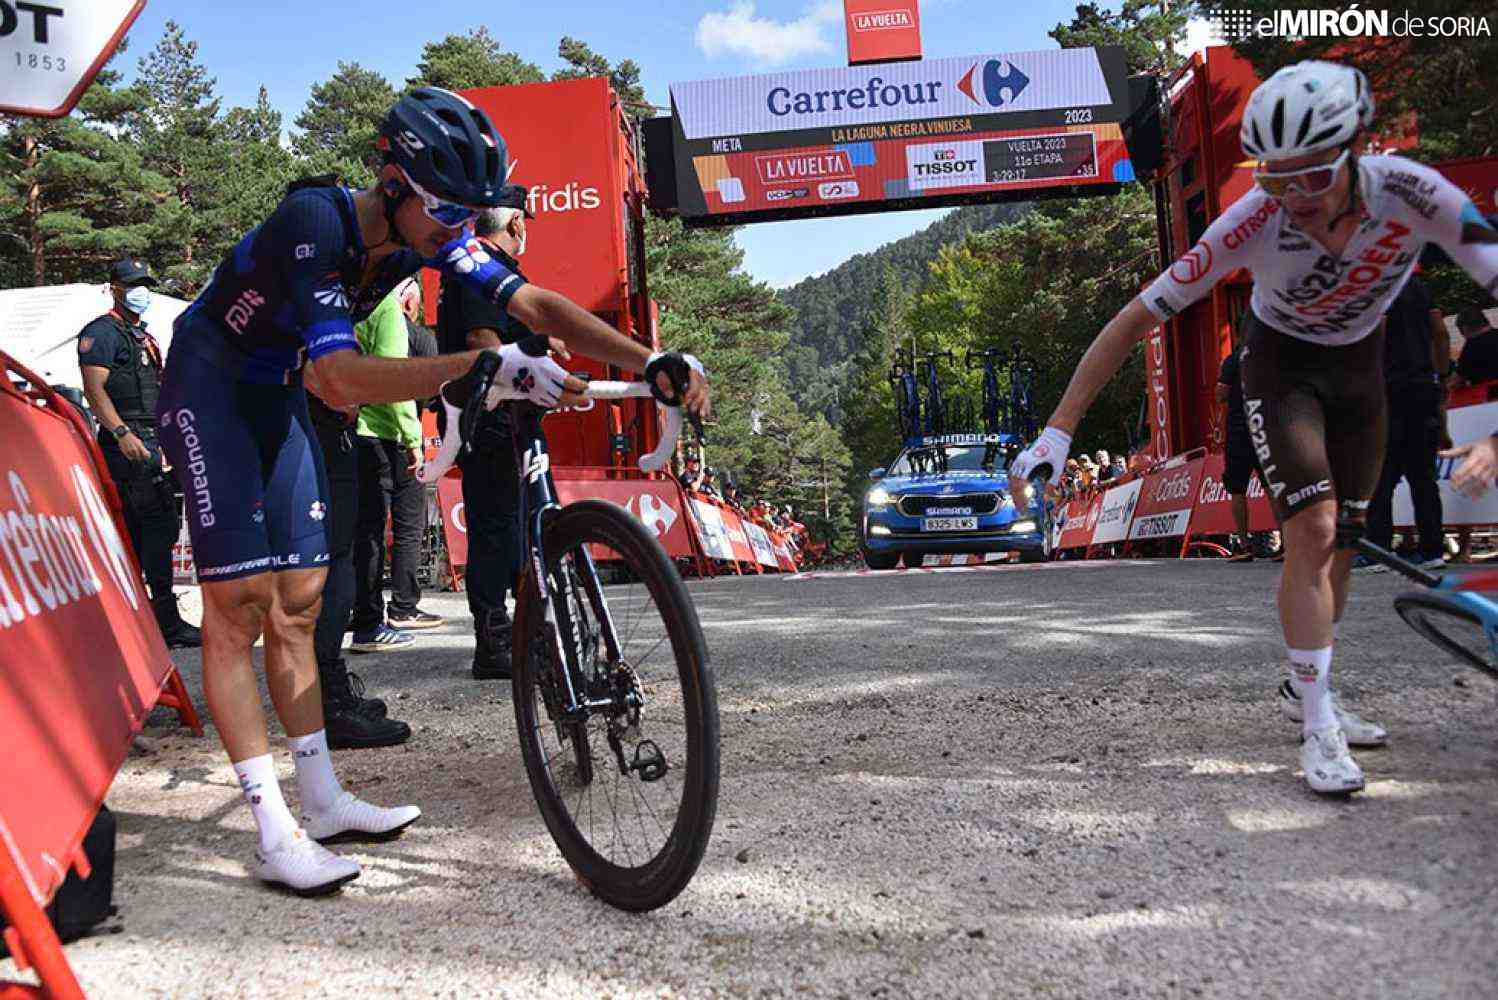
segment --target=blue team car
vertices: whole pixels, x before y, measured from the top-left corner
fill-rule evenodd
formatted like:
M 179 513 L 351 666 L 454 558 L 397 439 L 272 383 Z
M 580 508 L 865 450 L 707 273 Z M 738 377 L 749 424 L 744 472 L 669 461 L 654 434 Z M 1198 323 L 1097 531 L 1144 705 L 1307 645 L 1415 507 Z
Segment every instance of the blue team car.
M 1038 504 L 1017 510 L 1005 469 L 1010 459 L 1021 447 L 1009 434 L 954 434 L 912 440 L 889 467 L 870 472 L 871 485 L 865 496 L 862 523 L 862 550 L 865 563 L 872 569 L 890 569 L 903 559 L 906 566 L 919 566 L 927 554 L 967 554 L 1018 552 L 1022 562 L 1038 562 L 1048 558 Z

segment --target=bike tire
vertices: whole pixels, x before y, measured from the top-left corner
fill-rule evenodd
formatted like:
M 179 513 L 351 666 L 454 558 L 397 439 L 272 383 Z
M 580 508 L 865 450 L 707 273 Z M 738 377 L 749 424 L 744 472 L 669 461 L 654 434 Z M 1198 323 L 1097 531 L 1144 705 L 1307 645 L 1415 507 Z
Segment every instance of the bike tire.
M 657 540 L 640 522 L 623 509 L 604 501 L 590 500 L 570 504 L 546 525 L 543 540 L 550 575 L 565 554 L 586 545 L 605 545 L 618 554 L 658 608 L 676 667 L 686 739 L 686 763 L 672 768 L 682 773 L 681 793 L 675 818 L 660 849 L 640 865 L 621 865 L 603 856 L 584 834 L 567 807 L 563 792 L 556 786 L 540 738 L 552 720 L 538 715 L 536 660 L 529 655 L 528 644 L 544 620 L 545 609 L 535 582 L 533 565 L 526 567 L 516 608 L 513 698 L 522 754 L 531 787 L 548 830 L 577 877 L 596 897 L 622 910 L 640 912 L 656 909 L 672 901 L 692 879 L 705 853 L 715 820 L 720 774 L 719 720 L 716 693 L 706 644 L 690 594 Z M 594 776 L 591 766 L 586 775 L 591 785 L 612 775 Z M 574 753 L 584 753 L 583 744 L 574 742 Z
M 1494 677 L 1498 677 L 1498 669 L 1493 662 L 1484 625 L 1477 615 L 1453 604 L 1434 593 L 1426 591 L 1415 591 L 1397 596 L 1394 601 L 1395 610 L 1411 628 L 1458 659 Z

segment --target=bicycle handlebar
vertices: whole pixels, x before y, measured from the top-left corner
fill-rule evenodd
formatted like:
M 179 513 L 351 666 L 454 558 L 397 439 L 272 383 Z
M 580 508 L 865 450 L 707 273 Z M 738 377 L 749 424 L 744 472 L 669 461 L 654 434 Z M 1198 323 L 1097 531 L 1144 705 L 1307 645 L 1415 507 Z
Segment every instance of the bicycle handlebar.
M 467 446 L 471 430 L 481 409 L 491 410 L 501 401 L 526 399 L 524 392 L 493 385 L 494 372 L 481 370 L 476 373 L 478 380 L 465 405 L 461 410 L 448 400 L 445 393 L 438 394 L 446 414 L 446 430 L 436 456 L 418 471 L 417 478 L 424 483 L 434 483 L 444 476 Z M 663 434 L 655 450 L 641 457 L 637 466 L 644 472 L 654 472 L 663 469 L 674 451 L 682 429 L 683 419 L 681 407 L 666 406 Z M 567 408 L 577 412 L 591 410 L 593 401 L 652 397 L 649 382 L 590 381 L 585 393 L 586 405 Z

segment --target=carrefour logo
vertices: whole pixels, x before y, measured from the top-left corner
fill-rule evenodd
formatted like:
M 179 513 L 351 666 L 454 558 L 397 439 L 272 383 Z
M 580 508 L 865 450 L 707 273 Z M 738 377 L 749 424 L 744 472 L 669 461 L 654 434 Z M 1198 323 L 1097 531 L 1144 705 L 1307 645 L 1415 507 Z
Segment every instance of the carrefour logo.
M 990 59 L 983 63 L 981 76 L 977 83 L 981 84 L 981 95 L 975 89 L 975 78 L 978 74 L 980 64 L 975 63 L 957 83 L 957 89 L 975 103 L 997 108 L 1014 103 L 1031 81 L 1017 66 L 1006 60 Z

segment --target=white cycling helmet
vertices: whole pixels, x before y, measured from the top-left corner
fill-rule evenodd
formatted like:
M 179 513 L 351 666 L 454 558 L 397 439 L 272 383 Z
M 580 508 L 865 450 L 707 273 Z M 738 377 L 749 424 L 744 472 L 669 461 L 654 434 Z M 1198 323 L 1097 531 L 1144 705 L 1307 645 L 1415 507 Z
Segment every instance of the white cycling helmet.
M 1261 160 L 1292 159 L 1333 149 L 1349 143 L 1359 131 L 1372 125 L 1375 104 L 1366 77 L 1359 69 L 1323 61 L 1305 61 L 1281 68 L 1253 92 L 1245 109 L 1239 138 L 1245 154 Z

